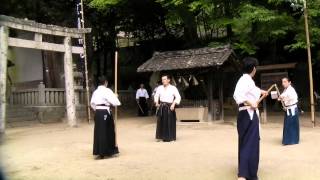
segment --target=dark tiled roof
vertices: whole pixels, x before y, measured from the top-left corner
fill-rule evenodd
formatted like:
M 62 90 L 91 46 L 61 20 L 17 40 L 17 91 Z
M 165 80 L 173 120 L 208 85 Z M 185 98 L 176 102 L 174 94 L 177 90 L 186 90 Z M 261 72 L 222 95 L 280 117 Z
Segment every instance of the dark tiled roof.
M 229 59 L 230 56 L 234 55 L 233 51 L 229 45 L 221 46 L 222 47 L 212 48 L 206 47 L 204 48 L 175 51 L 159 52 L 155 52 L 152 58 L 147 61 L 143 64 L 136 70 L 139 72 L 152 72 L 169 70 L 200 68 L 216 66 L 221 66 L 225 61 Z

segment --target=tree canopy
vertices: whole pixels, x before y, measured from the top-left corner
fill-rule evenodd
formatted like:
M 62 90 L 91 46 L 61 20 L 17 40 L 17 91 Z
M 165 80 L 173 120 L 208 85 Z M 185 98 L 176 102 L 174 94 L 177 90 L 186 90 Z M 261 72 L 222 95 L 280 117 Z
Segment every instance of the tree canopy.
M 97 66 L 98 74 L 105 71 L 109 60 L 113 57 L 113 53 L 117 45 L 117 34 L 120 32 L 124 33 L 126 38 L 136 47 L 143 47 L 148 55 L 133 58 L 129 63 L 141 64 L 153 51 L 175 50 L 207 46 L 213 47 L 229 43 L 240 57 L 250 55 L 256 56 L 266 64 L 301 60 L 306 61 L 306 46 L 302 0 L 296 0 L 170 0 L 84 0 L 85 6 L 85 21 L 87 26 L 92 28 L 92 39 L 88 41 L 94 46 L 91 59 Z M 27 0 L 22 3 L 16 0 L 3 0 L 0 11 L 5 14 L 23 18 L 27 18 L 45 23 L 76 27 L 75 5 L 76 0 Z M 319 46 L 320 42 L 320 0 L 307 0 L 313 57 L 314 61 L 320 58 Z M 100 67 L 104 63 L 104 69 Z
M 147 38 L 161 38 L 166 35 L 171 35 L 177 38 L 182 38 L 185 42 L 185 47 L 208 46 L 214 46 L 221 43 L 230 43 L 241 55 L 255 55 L 260 48 L 262 44 L 276 44 L 280 42 L 282 50 L 288 53 L 305 49 L 306 48 L 302 2 L 295 0 L 244 0 L 240 1 L 234 0 L 132 0 L 87 0 L 90 7 L 102 12 L 110 11 L 112 9 L 123 9 L 118 12 L 123 14 L 118 25 L 123 31 L 133 32 L 134 36 L 140 39 Z M 319 26 L 320 0 L 309 0 L 308 3 L 310 30 L 312 42 L 312 47 L 318 47 L 320 31 Z M 143 11 L 134 11 L 130 10 L 133 4 L 139 6 L 143 6 Z M 143 4 L 152 4 L 158 8 L 158 11 L 150 11 L 149 7 Z M 150 19 L 141 18 L 146 16 Z M 152 16 L 155 19 L 151 20 Z

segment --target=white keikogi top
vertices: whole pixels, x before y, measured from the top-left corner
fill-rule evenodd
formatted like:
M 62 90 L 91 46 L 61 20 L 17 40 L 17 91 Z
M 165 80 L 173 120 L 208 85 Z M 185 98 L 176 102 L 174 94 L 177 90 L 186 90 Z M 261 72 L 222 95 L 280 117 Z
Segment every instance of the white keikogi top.
M 90 104 L 91 106 L 94 110 L 99 109 L 107 109 L 110 113 L 110 106 L 120 106 L 121 104 L 119 100 L 116 96 L 111 89 L 108 88 L 103 85 L 100 85 L 93 93 Z M 106 105 L 104 106 L 96 106 L 102 104 Z
M 245 102 L 245 101 L 252 102 L 257 102 L 259 99 L 261 94 L 261 90 L 255 84 L 255 83 L 252 78 L 249 74 L 243 74 L 241 78 L 238 81 L 233 95 L 234 99 L 238 105 L 239 105 Z M 248 113 L 249 113 L 251 121 L 253 118 L 254 110 L 250 108 L 247 108 Z M 256 111 L 258 116 L 259 116 L 259 112 L 257 108 Z
M 176 87 L 172 85 L 168 85 L 166 88 L 162 85 L 160 86 L 158 86 L 154 97 L 154 101 L 157 102 L 160 100 L 160 102 L 171 103 L 175 102 L 176 104 L 180 104 L 181 98 L 180 94 L 179 93 L 177 88 Z
M 280 98 L 281 96 L 283 101 L 285 106 L 286 106 L 287 114 L 290 115 L 289 110 L 290 108 L 291 110 L 292 115 L 295 115 L 295 108 L 297 108 L 298 98 L 298 96 L 294 88 L 290 85 L 283 91 L 283 92 L 280 96 Z
M 143 89 L 139 88 L 136 93 L 136 99 L 139 99 L 141 97 L 145 97 L 147 100 L 149 97 L 148 93 L 146 89 Z

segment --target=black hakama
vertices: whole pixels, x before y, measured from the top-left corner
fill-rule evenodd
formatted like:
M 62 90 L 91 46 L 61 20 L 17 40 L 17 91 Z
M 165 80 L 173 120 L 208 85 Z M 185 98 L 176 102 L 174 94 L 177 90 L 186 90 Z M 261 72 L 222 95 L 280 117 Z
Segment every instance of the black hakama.
M 176 114 L 175 110 L 170 110 L 170 108 L 171 104 L 167 103 L 161 103 L 157 113 L 157 122 L 156 135 L 156 139 L 160 139 L 164 141 L 165 142 L 175 141 L 176 139 Z
M 293 109 L 289 109 L 289 114 L 288 116 L 287 111 L 285 114 L 283 132 L 283 138 L 282 143 L 283 145 L 287 145 L 298 144 L 299 142 L 299 115 L 298 108 L 295 108 L 294 110 L 295 112 L 293 116 L 293 113 L 290 111 Z
M 144 97 L 139 97 L 138 102 L 140 107 L 138 107 L 138 115 L 141 116 L 148 116 L 148 108 L 147 99 Z
M 243 110 L 239 112 L 237 120 L 237 128 L 239 137 L 238 142 L 239 140 L 238 153 L 238 177 L 243 177 L 247 179 L 248 180 L 256 180 L 258 179 L 257 174 L 259 162 L 259 147 L 260 143 L 259 126 L 259 120 L 258 116 L 256 112 L 254 112 L 253 119 L 251 120 L 249 114 L 247 110 Z
M 107 156 L 111 156 L 119 153 L 118 147 L 116 147 L 115 140 L 115 129 L 113 117 L 109 111 L 105 109 L 97 109 L 95 113 L 95 117 L 94 118 L 95 122 L 94 127 L 94 138 L 93 151 L 93 155 Z

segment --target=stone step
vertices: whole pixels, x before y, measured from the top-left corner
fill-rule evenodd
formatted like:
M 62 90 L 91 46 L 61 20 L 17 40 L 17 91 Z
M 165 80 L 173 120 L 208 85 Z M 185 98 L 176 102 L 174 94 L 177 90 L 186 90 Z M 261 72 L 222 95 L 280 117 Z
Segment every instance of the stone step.
M 8 123 L 15 122 L 30 121 L 37 120 L 37 118 L 33 116 L 26 116 L 24 117 L 7 117 L 7 121 Z
M 40 121 L 35 120 L 31 120 L 27 121 L 23 121 L 13 122 L 9 122 L 5 125 L 9 128 L 21 127 L 32 126 L 40 123 L 38 122 Z
M 34 116 L 34 113 L 32 112 L 25 111 L 22 111 L 18 112 L 7 112 L 7 118 L 11 118 L 22 117 L 27 117 Z
M 34 117 L 35 115 L 35 113 L 31 111 L 25 110 L 21 110 L 13 111 L 15 110 L 10 110 L 9 112 L 8 110 L 6 114 L 7 118 L 11 118 L 24 117 Z

